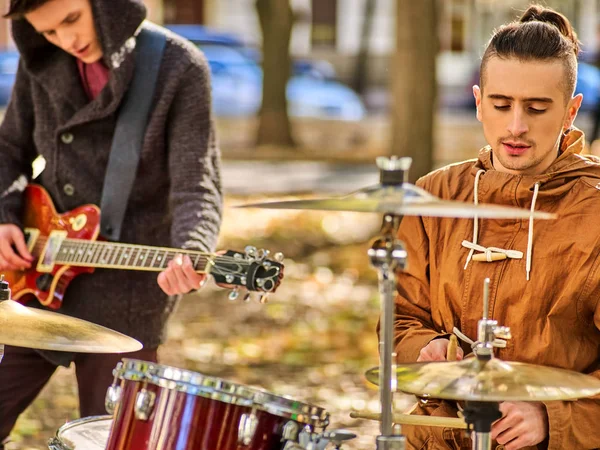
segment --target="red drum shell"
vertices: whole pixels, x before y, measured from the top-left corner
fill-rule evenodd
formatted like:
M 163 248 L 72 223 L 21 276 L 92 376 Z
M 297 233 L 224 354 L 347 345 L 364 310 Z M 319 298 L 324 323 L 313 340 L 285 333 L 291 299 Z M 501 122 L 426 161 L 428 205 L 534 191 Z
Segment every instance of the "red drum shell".
M 217 399 L 209 392 L 189 393 L 173 386 L 160 386 L 133 376 L 124 375 L 116 369 L 117 376 L 121 379 L 122 395 L 114 414 L 113 424 L 106 450 L 281 450 L 286 445 L 282 440 L 283 427 L 290 421 L 296 422 L 300 430 L 304 427 L 305 423 L 255 408 L 254 414 L 258 420 L 257 428 L 249 445 L 239 443 L 238 430 L 242 414 L 252 414 L 252 399 L 234 398 L 222 402 L 222 396 Z M 153 408 L 147 421 L 136 418 L 135 405 L 137 395 L 143 387 L 156 395 Z M 131 360 L 124 360 L 124 364 L 144 363 Z M 217 379 L 195 374 L 197 379 Z M 255 392 L 252 388 L 239 387 L 246 392 Z M 195 373 L 173 369 L 177 372 L 184 372 L 189 375 Z M 171 368 L 156 365 L 154 367 Z M 154 382 L 158 379 L 150 377 Z

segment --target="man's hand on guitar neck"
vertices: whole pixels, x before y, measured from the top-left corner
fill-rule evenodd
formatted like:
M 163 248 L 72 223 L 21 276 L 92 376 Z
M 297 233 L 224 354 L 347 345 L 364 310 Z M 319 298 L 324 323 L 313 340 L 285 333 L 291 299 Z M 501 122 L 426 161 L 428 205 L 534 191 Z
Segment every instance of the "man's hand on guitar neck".
M 184 294 L 194 290 L 200 289 L 207 281 L 207 274 L 196 274 L 189 256 L 178 254 L 168 264 L 167 269 L 160 273 L 157 280 L 160 287 L 167 295 L 173 295 Z
M 9 270 L 23 270 L 31 267 L 31 262 L 33 261 L 33 257 L 28 250 L 23 233 L 19 227 L 13 224 L 0 224 L 0 271 Z

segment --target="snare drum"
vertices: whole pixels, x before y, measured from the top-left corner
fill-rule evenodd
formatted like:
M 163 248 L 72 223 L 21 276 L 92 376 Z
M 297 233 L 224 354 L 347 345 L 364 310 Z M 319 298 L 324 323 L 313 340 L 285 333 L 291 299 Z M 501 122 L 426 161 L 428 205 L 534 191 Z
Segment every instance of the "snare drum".
M 94 416 L 92 417 L 84 418 L 69 422 L 62 426 L 58 431 L 56 437 L 49 440 L 48 447 L 51 450 L 105 450 L 112 422 L 111 416 Z
M 124 359 L 115 370 L 115 380 L 120 383 L 109 388 L 109 396 L 115 406 L 113 425 L 106 450 L 282 450 L 288 441 L 297 441 L 300 432 L 326 426 L 328 414 L 321 408 L 275 395 L 263 390 L 242 385 L 198 373 L 140 360 Z

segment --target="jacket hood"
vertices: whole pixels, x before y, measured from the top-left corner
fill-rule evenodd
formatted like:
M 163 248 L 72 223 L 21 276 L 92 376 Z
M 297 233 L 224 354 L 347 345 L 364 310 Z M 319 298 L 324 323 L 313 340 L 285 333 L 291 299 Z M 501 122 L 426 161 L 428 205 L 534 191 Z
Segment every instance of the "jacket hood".
M 96 29 L 104 55 L 103 60 L 108 68 L 113 68 L 122 61 L 126 52 L 132 50 L 131 45 L 127 42 L 136 32 L 146 17 L 146 9 L 141 0 L 90 0 L 92 7 Z M 12 21 L 12 32 L 13 38 L 27 69 L 34 73 L 41 71 L 60 53 L 64 53 L 63 51 L 49 42 L 32 27 L 26 19 L 17 19 Z
M 524 175 L 520 176 L 531 191 L 538 182 L 541 190 L 544 194 L 559 195 L 570 189 L 571 182 L 583 177 L 600 180 L 600 158 L 592 155 L 584 155 L 585 143 L 584 133 L 576 128 L 572 128 L 562 140 L 560 148 L 560 155 L 543 174 L 532 176 Z M 479 156 L 471 171 L 473 175 L 482 170 L 486 171 L 495 170 L 493 166 L 493 153 L 490 146 L 486 146 L 479 152 Z

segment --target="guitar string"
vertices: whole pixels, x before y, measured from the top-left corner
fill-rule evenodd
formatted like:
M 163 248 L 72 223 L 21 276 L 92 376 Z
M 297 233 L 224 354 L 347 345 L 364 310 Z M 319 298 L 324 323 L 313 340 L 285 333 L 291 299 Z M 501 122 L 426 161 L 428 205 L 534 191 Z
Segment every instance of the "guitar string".
M 210 261 L 235 263 L 244 266 L 248 266 L 252 263 L 245 260 L 241 260 L 231 256 L 223 255 L 211 254 L 194 250 L 180 249 L 168 249 L 163 257 L 168 261 L 172 260 L 178 254 L 184 254 L 196 256 L 200 256 L 204 259 L 200 259 L 194 264 L 197 265 Z M 92 246 L 87 251 L 96 250 L 99 248 L 112 246 L 122 252 L 128 250 L 135 250 L 162 251 L 162 248 L 147 246 L 136 244 L 131 244 L 91 241 L 73 239 L 69 239 L 62 242 L 61 246 L 68 248 L 86 245 Z M 41 254 L 49 237 L 44 236 L 40 236 L 36 241 L 33 249 L 35 253 Z M 137 267 L 147 267 L 134 264 L 128 264 Z M 64 261 L 75 263 L 79 261 Z M 147 268 L 155 267 L 151 265 Z

